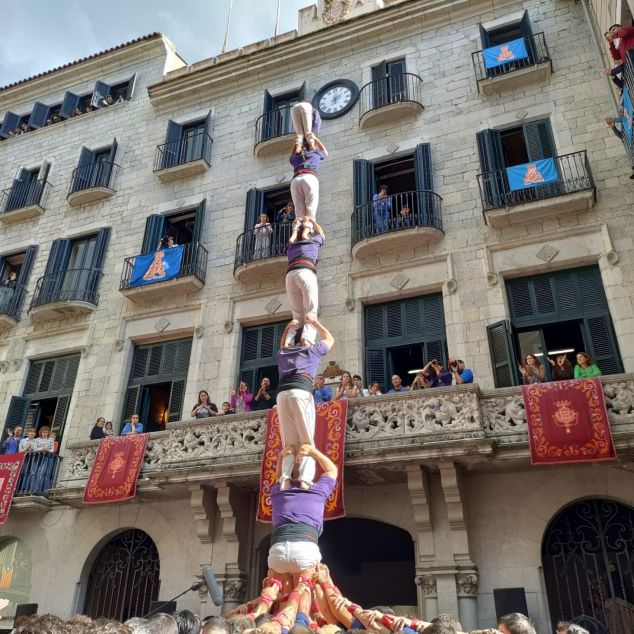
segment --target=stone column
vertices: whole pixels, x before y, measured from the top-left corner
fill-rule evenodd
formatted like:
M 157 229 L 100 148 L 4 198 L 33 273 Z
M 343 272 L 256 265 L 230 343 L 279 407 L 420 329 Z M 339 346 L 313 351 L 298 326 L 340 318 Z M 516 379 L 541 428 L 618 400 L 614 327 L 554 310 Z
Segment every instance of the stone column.
M 417 586 L 418 603 L 421 616 L 423 620 L 429 621 L 438 614 L 438 607 L 437 588 L 435 576 L 431 574 L 423 574 L 415 576 L 415 582 Z
M 459 616 L 462 627 L 464 631 L 470 631 L 478 628 L 477 604 L 478 582 L 478 575 L 474 573 L 470 574 L 462 574 L 457 575 L 456 582 L 458 601 Z

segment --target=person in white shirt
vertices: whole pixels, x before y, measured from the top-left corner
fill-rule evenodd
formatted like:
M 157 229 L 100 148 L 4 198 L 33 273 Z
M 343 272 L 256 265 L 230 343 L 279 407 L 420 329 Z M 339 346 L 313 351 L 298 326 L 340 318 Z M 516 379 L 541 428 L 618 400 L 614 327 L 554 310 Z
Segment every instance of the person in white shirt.
M 253 230 L 254 240 L 254 259 L 260 259 L 268 257 L 270 254 L 270 239 L 273 231 L 273 227 L 269 221 L 267 214 L 261 213 L 259 219 L 260 221 L 255 225 Z
M 33 452 L 35 449 L 35 442 L 36 440 L 35 435 L 36 433 L 34 428 L 30 427 L 26 429 L 26 437 L 23 437 L 19 445 L 19 453 L 29 452 Z
M 39 437 L 35 439 L 34 446 L 34 450 L 40 452 L 47 452 L 54 453 L 54 440 L 50 434 L 50 427 L 46 426 L 42 426 L 39 431 Z
M 356 374 L 351 378 L 355 387 L 357 391 L 357 397 L 366 397 L 370 395 L 368 389 L 364 388 L 362 383 L 362 379 L 360 375 Z

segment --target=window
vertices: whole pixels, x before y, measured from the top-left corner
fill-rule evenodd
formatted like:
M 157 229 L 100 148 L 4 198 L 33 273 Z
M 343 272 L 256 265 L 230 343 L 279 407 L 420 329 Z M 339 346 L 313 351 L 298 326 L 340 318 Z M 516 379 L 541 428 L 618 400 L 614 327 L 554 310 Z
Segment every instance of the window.
M 263 141 L 288 134 L 293 133 L 293 128 L 291 114 L 291 109 L 293 105 L 302 101 L 305 97 L 305 81 L 299 90 L 295 90 L 280 95 L 274 96 L 267 90 L 265 90 L 263 114 L 259 121 L 260 129 L 259 140 Z
M 32 562 L 30 550 L 21 540 L 11 537 L 5 537 L 0 544 L 0 569 L 3 573 L 0 577 L 0 596 L 9 600 L 9 604 L 3 611 L 3 619 L 13 620 L 15 616 L 17 605 L 27 603 L 30 598 L 31 588 Z
M 506 72 L 514 69 L 514 64 L 519 64 L 520 67 L 535 63 L 537 56 L 536 47 L 528 11 L 524 11 L 522 15 L 514 18 L 510 18 L 509 21 L 496 21 L 490 25 L 484 24 L 479 24 L 481 41 L 483 49 L 502 45 L 517 39 L 524 38 L 524 43 L 528 56 L 528 60 L 520 60 L 506 64 L 501 67 L 502 72 Z M 496 70 L 494 69 L 487 69 L 490 71 Z M 494 74 L 500 74 L 499 71 Z
M 114 85 L 110 85 L 102 81 L 97 81 L 89 104 L 94 108 L 100 109 L 109 106 L 108 97 L 112 98 L 112 104 L 122 101 L 127 101 L 131 99 L 135 84 L 136 78 L 136 74 L 129 79 Z
M 147 218 L 142 247 L 142 254 L 154 252 L 160 247 L 161 239 L 166 236 L 171 236 L 176 244 L 187 244 L 201 242 L 205 216 L 206 201 L 204 200 L 196 207 L 186 210 L 164 215 L 160 214 L 153 214 Z
M 373 97 L 373 107 L 378 108 L 401 101 L 406 101 L 408 98 L 408 94 L 406 78 L 406 68 L 405 59 L 403 58 L 387 62 L 383 62 L 376 66 L 372 67 Z
M 278 381 L 277 355 L 282 334 L 287 323 L 286 321 L 263 325 L 243 328 L 240 361 L 240 370 L 239 381 L 245 381 L 253 394 L 257 390 L 264 377 L 270 378 L 272 389 L 276 389 Z
M 37 246 L 29 246 L 26 251 L 0 256 L 0 283 L 12 279 L 15 274 L 15 283 L 0 284 L 0 315 L 6 315 L 18 321 L 26 293 L 26 289 L 37 251 Z
M 510 280 L 506 284 L 512 323 L 500 322 L 487 327 L 496 388 L 520 383 L 517 368 L 526 354 L 532 354 L 544 364 L 547 378 L 551 377 L 551 367 L 547 360 L 558 354 L 565 354 L 574 367 L 576 351 L 585 351 L 590 355 L 605 374 L 622 372 L 622 364 L 598 265 Z
M 446 366 L 447 355 L 442 293 L 386 303 L 366 306 L 364 312 L 365 364 L 366 383 L 379 382 L 383 392 L 391 388 L 391 375 L 396 374 L 401 376 L 404 385 L 409 385 L 417 370 L 421 368 L 429 361 L 436 358 Z
M 41 203 L 50 166 L 49 162 L 44 162 L 40 167 L 34 168 L 20 168 L 11 188 L 6 194 L 5 204 L 3 211 L 7 212 L 33 205 L 37 205 Z
M 121 429 L 134 413 L 138 414 L 146 432 L 165 429 L 168 422 L 175 422 L 183 419 L 183 401 L 191 351 L 192 338 L 189 338 L 154 344 L 137 346 L 134 351 L 127 391 L 124 404 Z
M 92 150 L 86 147 L 82 147 L 78 167 L 74 170 L 70 189 L 69 193 L 80 191 L 93 188 L 111 188 L 111 181 L 115 167 L 115 158 L 118 146 L 116 138 L 114 139 L 112 145 L 108 147 Z
M 171 120 L 168 123 L 165 143 L 159 147 L 158 162 L 156 169 L 164 169 L 199 160 L 204 160 L 209 166 L 210 162 L 211 138 L 211 112 L 205 119 L 185 124 L 179 124 Z

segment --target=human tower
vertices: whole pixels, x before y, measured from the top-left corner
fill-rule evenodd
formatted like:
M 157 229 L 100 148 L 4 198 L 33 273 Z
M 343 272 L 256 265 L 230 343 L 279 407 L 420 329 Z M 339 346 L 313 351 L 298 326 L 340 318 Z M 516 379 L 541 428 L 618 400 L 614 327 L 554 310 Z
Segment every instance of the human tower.
M 338 468 L 314 443 L 316 418 L 313 390 L 314 380 L 321 357 L 328 353 L 334 343 L 332 336 L 317 318 L 318 302 L 317 261 L 326 237 L 316 219 L 319 196 L 319 166 L 327 156 L 327 150 L 318 138 L 321 122 L 319 115 L 308 101 L 294 105 L 291 112 L 296 135 L 291 151 L 290 162 L 294 171 L 290 189 L 297 214 L 287 248 L 288 266 L 285 283 L 293 318 L 282 335 L 278 357 L 277 407 L 283 448 L 278 457 L 275 483 L 271 489 L 272 520 L 273 530 L 268 559 L 269 569 L 259 597 L 224 615 L 246 614 L 259 624 L 257 630 L 266 634 L 283 634 L 296 624 L 323 631 L 355 628 L 368 629 L 379 634 L 406 631 L 421 631 L 430 624 L 414 619 L 389 615 L 373 609 L 365 610 L 343 596 L 332 580 L 327 566 L 321 563 L 318 539 L 322 531 L 325 501 L 336 486 Z M 323 474 L 314 482 L 317 462 Z M 258 619 L 268 613 L 273 619 Z

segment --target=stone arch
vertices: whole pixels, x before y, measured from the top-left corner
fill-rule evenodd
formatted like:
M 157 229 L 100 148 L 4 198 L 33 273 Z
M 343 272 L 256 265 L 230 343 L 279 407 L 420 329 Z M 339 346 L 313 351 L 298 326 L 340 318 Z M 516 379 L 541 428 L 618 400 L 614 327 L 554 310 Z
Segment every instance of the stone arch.
M 561 508 L 551 519 L 544 532 L 541 553 L 548 601 L 553 624 L 560 620 L 567 620 L 583 626 L 593 634 L 605 634 L 618 631 L 634 631 L 634 507 L 613 499 L 598 496 L 576 500 Z
M 28 603 L 30 598 L 31 590 L 32 561 L 30 550 L 22 540 L 12 536 L 7 536 L 0 539 L 0 598 L 8 599 L 10 603 L 4 611 L 4 618 L 12 618 L 15 613 L 16 605 L 23 603 Z

